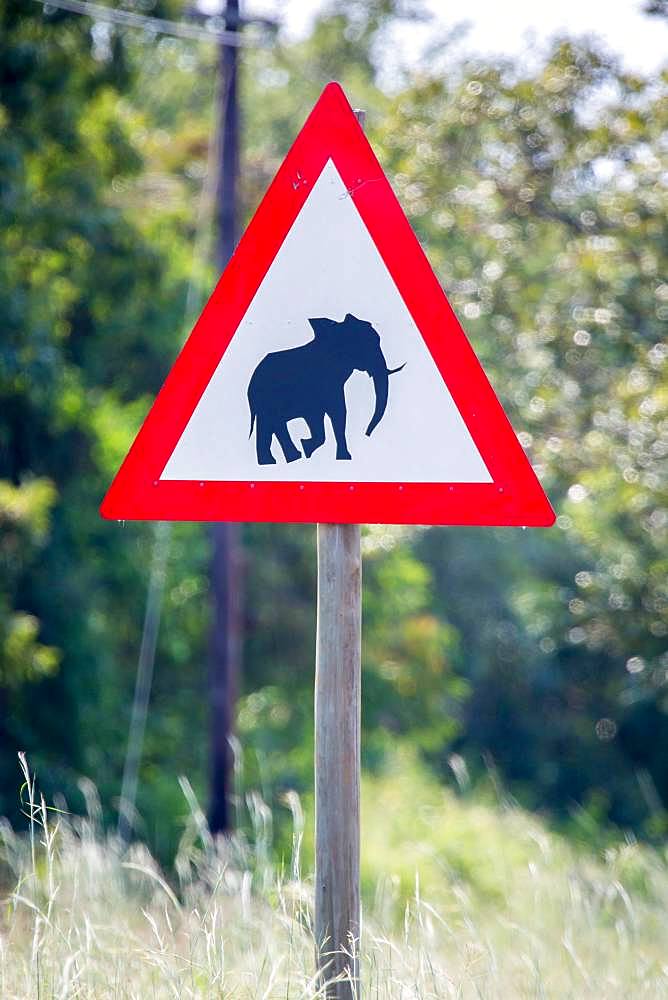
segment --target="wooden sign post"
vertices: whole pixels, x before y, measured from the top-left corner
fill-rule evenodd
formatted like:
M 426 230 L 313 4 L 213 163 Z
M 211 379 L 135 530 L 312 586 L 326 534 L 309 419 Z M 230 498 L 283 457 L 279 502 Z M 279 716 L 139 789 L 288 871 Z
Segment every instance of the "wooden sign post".
M 326 996 L 340 1000 L 350 1000 L 359 996 L 360 872 L 360 729 L 361 699 L 361 557 L 359 524 L 319 524 L 317 529 L 318 573 L 315 693 L 315 805 L 316 815 L 315 924 L 317 960 L 322 982 L 343 974 L 346 978 L 327 987 Z

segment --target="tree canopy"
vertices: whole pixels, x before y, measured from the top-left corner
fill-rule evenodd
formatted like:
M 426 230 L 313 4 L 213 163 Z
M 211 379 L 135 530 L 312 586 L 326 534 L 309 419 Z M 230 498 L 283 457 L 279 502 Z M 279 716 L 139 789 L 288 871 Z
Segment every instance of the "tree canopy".
M 598 823 L 614 822 L 648 837 L 663 834 L 668 796 L 668 708 L 667 409 L 665 324 L 668 317 L 666 250 L 668 78 L 632 75 L 590 41 L 559 38 L 536 69 L 494 59 L 452 60 L 447 45 L 435 46 L 416 71 L 397 68 L 388 84 L 392 30 L 400 16 L 421 17 L 420 5 L 346 0 L 328 8 L 305 41 L 245 52 L 243 66 L 243 212 L 249 216 L 324 83 L 338 77 L 356 105 L 367 107 L 369 138 L 560 516 L 553 531 L 371 528 L 365 534 L 363 741 L 366 767 L 381 769 L 386 749 L 400 740 L 413 744 L 445 780 L 476 783 L 493 770 L 520 801 L 564 820 L 576 805 Z M 215 51 L 207 44 L 116 31 L 24 0 L 0 0 L 0 308 L 4 321 L 0 363 L 0 812 L 15 808 L 15 751 L 25 749 L 38 767 L 43 788 L 61 786 L 76 804 L 81 774 L 95 781 L 110 819 L 118 797 L 153 539 L 151 526 L 105 524 L 96 509 L 215 277 L 209 264 Z M 311 526 L 247 525 L 244 532 L 247 571 L 243 690 L 237 722 L 246 780 L 272 798 L 288 787 L 310 788 L 315 565 Z M 139 809 L 157 849 L 170 850 L 183 812 L 176 775 L 185 772 L 202 791 L 206 765 L 205 663 L 209 612 L 207 538 L 201 526 L 178 525 L 172 533 L 154 688 L 141 775 Z

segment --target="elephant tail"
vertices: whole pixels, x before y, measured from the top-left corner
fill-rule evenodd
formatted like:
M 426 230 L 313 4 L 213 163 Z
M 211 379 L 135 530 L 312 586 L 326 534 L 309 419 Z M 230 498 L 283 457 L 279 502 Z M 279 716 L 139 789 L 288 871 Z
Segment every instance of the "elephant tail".
M 251 410 L 251 420 L 249 434 L 249 440 L 251 436 L 252 436 L 256 420 L 256 414 L 254 409 L 249 399 L 249 403 Z

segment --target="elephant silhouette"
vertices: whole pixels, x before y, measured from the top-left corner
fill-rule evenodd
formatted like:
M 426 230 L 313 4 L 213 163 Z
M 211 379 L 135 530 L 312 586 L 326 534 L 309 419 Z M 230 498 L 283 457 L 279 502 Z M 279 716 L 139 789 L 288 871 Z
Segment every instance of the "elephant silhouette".
M 250 437 L 255 426 L 257 460 L 259 465 L 276 464 L 270 448 L 275 434 L 287 462 L 292 462 L 302 457 L 302 452 L 295 446 L 287 427 L 288 420 L 303 417 L 309 428 L 310 436 L 301 440 L 304 457 L 309 458 L 325 441 L 324 415 L 329 416 L 335 436 L 337 460 L 351 460 L 346 440 L 346 405 L 344 387 L 354 370 L 365 371 L 373 380 L 375 392 L 375 409 L 366 431 L 368 437 L 382 418 L 387 407 L 389 376 L 403 368 L 388 369 L 380 344 L 380 336 L 371 324 L 348 313 L 341 322 L 326 318 L 309 318 L 315 337 L 304 345 L 267 354 L 255 368 L 248 385 L 248 400 L 251 414 Z

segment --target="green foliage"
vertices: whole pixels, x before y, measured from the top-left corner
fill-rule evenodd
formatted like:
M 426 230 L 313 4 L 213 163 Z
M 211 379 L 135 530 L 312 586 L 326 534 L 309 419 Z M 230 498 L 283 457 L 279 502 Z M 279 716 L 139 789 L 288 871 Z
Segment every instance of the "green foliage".
M 486 717 L 477 742 L 502 757 L 514 777 L 527 776 L 534 802 L 587 795 L 585 784 L 604 788 L 609 814 L 622 823 L 645 810 L 632 770 L 647 765 L 664 788 L 662 770 L 651 747 L 630 744 L 627 727 L 641 703 L 651 702 L 661 711 L 666 664 L 666 453 L 665 348 L 663 344 L 666 188 L 660 181 L 666 109 L 665 84 L 628 77 L 592 49 L 564 41 L 532 80 L 519 78 L 504 66 L 467 65 L 455 81 L 427 80 L 399 96 L 382 142 L 406 205 L 496 387 L 558 508 L 560 533 L 530 541 L 509 531 L 499 543 L 487 539 L 468 551 L 470 577 L 483 578 L 482 561 L 501 555 L 503 590 L 509 593 L 508 624 L 487 616 L 482 627 L 494 629 L 497 648 L 482 652 L 488 689 L 477 685 L 470 708 L 477 715 L 481 703 L 504 705 L 517 729 L 513 736 L 505 719 Z M 432 537 L 422 548 L 428 562 L 440 544 Z M 512 664 L 515 683 L 498 663 L 498 658 Z M 523 688 L 530 673 L 537 673 L 530 693 Z M 471 628 L 466 650 L 480 644 Z M 527 698 L 537 698 L 536 713 L 528 712 Z M 456 543 L 442 541 L 440 559 Z M 544 742 L 537 761 L 531 766 L 531 753 Z M 523 554 L 515 568 L 511 548 Z M 615 95 L 604 103 L 602 86 Z
M 38 642 L 39 623 L 35 616 L 13 607 L 14 589 L 20 576 L 34 568 L 40 550 L 48 533 L 50 511 L 55 499 L 54 485 L 47 479 L 26 481 L 17 487 L 0 479 L 0 559 L 2 586 L 0 594 L 0 684 L 6 689 L 14 688 L 27 681 L 35 680 L 54 672 L 58 666 L 60 657 L 56 649 Z
M 184 271 L 169 272 L 160 246 L 145 235 L 117 198 L 125 178 L 136 178 L 143 164 L 130 138 L 134 117 L 121 97 L 133 79 L 123 46 L 115 41 L 105 58 L 96 53 L 88 21 L 66 14 L 44 16 L 39 6 L 28 2 L 0 4 L 0 161 L 4 189 L 0 205 L 0 310 L 4 320 L 0 355 L 0 547 L 5 571 L 0 588 L 0 639 L 3 712 L 1 744 L 0 809 L 5 810 L 14 799 L 4 799 L 17 747 L 34 751 L 36 762 L 48 761 L 47 775 L 73 791 L 79 773 L 107 771 L 109 797 L 117 792 L 120 758 L 112 753 L 126 724 L 145 588 L 142 548 L 147 531 L 107 532 L 99 520 L 97 508 L 109 477 L 133 436 L 148 402 L 167 370 L 175 341 L 175 314 L 184 309 Z
M 363 720 L 368 736 L 363 751 L 369 764 L 378 759 L 395 743 L 398 736 L 410 734 L 414 745 L 433 754 L 449 744 L 460 730 L 459 719 L 469 688 L 459 672 L 461 658 L 457 632 L 445 621 L 433 613 L 432 579 L 428 569 L 406 546 L 386 541 L 385 529 L 381 529 L 380 544 L 375 545 L 373 532 L 366 537 L 365 560 L 363 664 Z
M 592 839 L 610 820 L 657 839 L 665 834 L 668 797 L 666 639 L 668 635 L 666 459 L 668 455 L 665 328 L 668 312 L 665 257 L 667 79 L 631 76 L 590 43 L 562 39 L 530 73 L 502 60 L 455 62 L 448 49 L 433 48 L 416 73 L 395 73 L 387 88 L 393 33 L 403 16 L 422 16 L 421 4 L 341 0 L 325 10 L 304 42 L 243 53 L 243 212 L 252 212 L 307 111 L 330 77 L 341 79 L 355 104 L 367 108 L 369 137 L 560 515 L 552 532 L 372 528 L 365 535 L 363 742 L 365 765 L 379 776 L 395 743 L 414 748 L 443 778 L 486 782 L 491 762 L 517 799 Z M 103 524 L 96 507 L 210 287 L 211 176 L 215 52 L 209 46 L 133 33 L 92 34 L 88 20 L 23 2 L 0 2 L 0 310 L 3 316 L 0 373 L 0 811 L 11 810 L 14 751 L 28 748 L 47 787 L 59 786 L 79 805 L 78 777 L 88 773 L 98 783 L 107 819 L 114 819 L 154 540 L 149 526 Z M 315 553 L 312 527 L 252 525 L 246 527 L 244 675 L 238 717 L 238 780 L 278 806 L 287 790 L 311 785 Z M 202 527 L 181 524 L 172 534 L 151 710 L 140 779 L 145 832 L 165 855 L 174 848 L 182 821 L 173 771 L 186 772 L 203 795 L 206 775 L 206 678 L 209 545 Z

